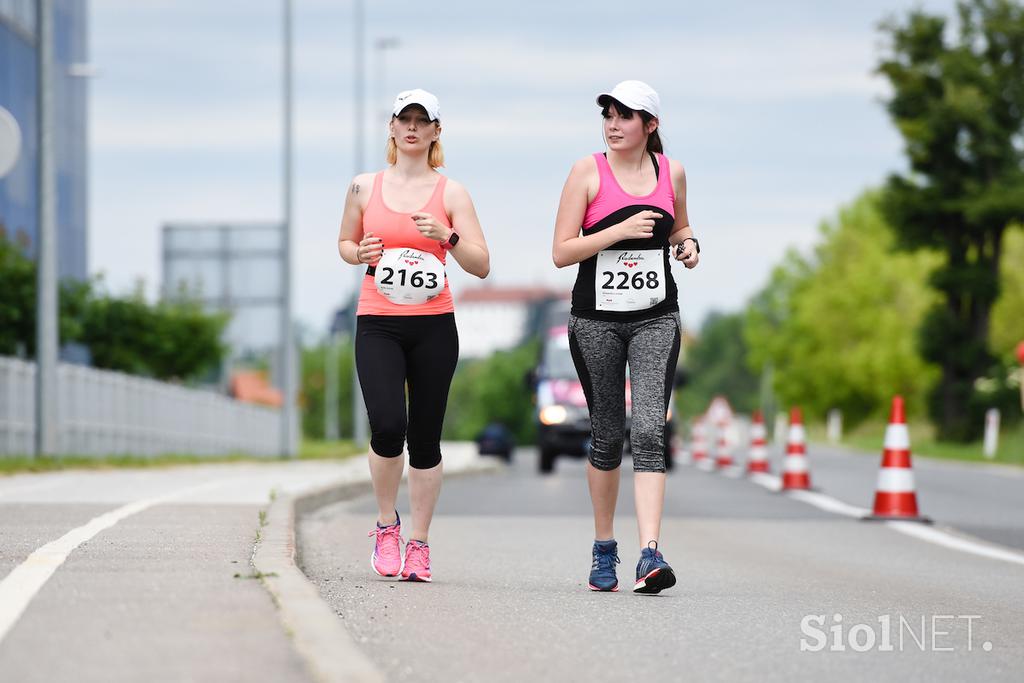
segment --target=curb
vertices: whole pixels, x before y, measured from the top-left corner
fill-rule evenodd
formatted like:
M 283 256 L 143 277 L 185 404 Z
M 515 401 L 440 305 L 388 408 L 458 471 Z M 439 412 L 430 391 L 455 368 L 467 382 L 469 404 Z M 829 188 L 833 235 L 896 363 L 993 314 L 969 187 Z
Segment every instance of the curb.
M 296 563 L 296 538 L 295 523 L 297 519 L 327 505 L 351 498 L 371 490 L 369 471 L 365 466 L 353 470 L 351 477 L 340 479 L 326 485 L 278 498 L 271 503 L 252 560 L 253 566 L 277 607 L 280 618 L 313 679 L 322 683 L 349 682 L 382 683 L 385 679 L 383 674 L 356 645 L 336 613 L 321 597 L 318 589 L 305 575 Z M 473 443 L 446 443 L 441 445 L 445 452 L 445 476 L 467 473 L 495 472 L 503 468 L 495 459 L 478 457 Z

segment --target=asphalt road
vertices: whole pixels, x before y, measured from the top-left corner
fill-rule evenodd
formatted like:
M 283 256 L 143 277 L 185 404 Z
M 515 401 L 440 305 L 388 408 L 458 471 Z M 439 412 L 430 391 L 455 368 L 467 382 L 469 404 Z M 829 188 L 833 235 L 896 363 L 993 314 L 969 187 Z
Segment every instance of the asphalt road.
M 625 470 L 616 525 L 620 544 L 622 593 L 596 594 L 586 589 L 593 529 L 582 463 L 560 459 L 555 476 L 538 477 L 534 450 L 521 449 L 512 468 L 500 474 L 459 478 L 445 483 L 431 535 L 433 584 L 406 584 L 375 576 L 368 565 L 375 505 L 368 497 L 324 508 L 300 522 L 300 561 L 366 654 L 394 681 L 804 680 L 821 677 L 836 680 L 1020 680 L 1024 675 L 1024 566 L 965 553 L 906 536 L 886 526 L 834 515 L 751 482 L 681 466 L 669 479 L 661 548 L 680 579 L 676 587 L 656 597 L 630 593 L 638 553 L 630 476 Z M 1022 477 L 916 460 L 920 503 L 926 515 L 987 539 L 1021 547 Z M 811 448 L 812 481 L 821 490 L 854 505 L 870 508 L 879 458 Z

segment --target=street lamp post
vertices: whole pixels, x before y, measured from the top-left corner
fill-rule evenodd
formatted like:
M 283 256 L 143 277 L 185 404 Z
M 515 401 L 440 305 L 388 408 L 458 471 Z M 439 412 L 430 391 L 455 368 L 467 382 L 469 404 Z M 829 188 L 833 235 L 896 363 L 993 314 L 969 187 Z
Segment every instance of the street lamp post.
M 296 372 L 294 354 L 294 341 L 292 331 L 292 270 L 291 266 L 292 246 L 292 158 L 293 154 L 292 125 L 292 0 L 283 0 L 283 107 L 282 204 L 282 249 L 281 318 L 279 332 L 279 353 L 278 362 L 282 395 L 281 428 L 281 442 L 280 449 L 283 454 L 294 457 L 297 453 Z
M 354 174 L 363 173 L 363 153 L 365 134 L 364 89 L 364 9 L 363 0 L 354 0 L 354 38 L 353 42 L 354 56 L 354 112 L 355 122 L 354 159 Z M 354 371 L 352 381 L 352 402 L 353 440 L 358 444 L 366 443 L 368 439 L 368 430 L 366 422 L 366 411 L 358 377 L 358 373 Z M 362 268 L 356 268 L 353 291 L 351 328 L 354 349 L 356 330 L 356 312 L 358 298 L 365 272 Z
M 338 386 L 339 379 L 336 365 L 338 361 L 337 350 L 337 334 L 332 330 L 328 337 L 325 358 L 325 436 L 329 440 L 338 438 L 339 431 L 337 418 L 339 397 Z M 379 38 L 374 42 L 376 70 L 374 96 L 378 102 L 385 102 L 385 51 L 399 46 L 399 39 L 392 37 Z M 358 377 L 353 376 L 353 408 L 354 440 L 360 443 L 366 439 L 365 424 L 365 408 L 358 382 Z M 363 99 L 362 77 L 361 49 L 362 43 L 362 16 L 357 12 L 357 60 L 356 75 L 357 83 L 355 96 L 358 103 Z M 363 143 L 359 143 L 356 149 L 355 174 L 363 172 Z M 355 314 L 355 306 L 364 273 L 360 269 L 356 274 L 353 305 L 353 317 Z M 357 124 L 356 134 L 359 140 L 364 140 L 364 132 L 361 124 Z M 363 121 L 362 105 L 357 103 L 357 121 Z M 387 114 L 383 109 L 379 115 L 374 117 L 376 121 L 383 121 Z M 352 328 L 354 339 L 355 323 L 354 319 Z
M 386 120 L 388 116 L 387 104 L 386 63 L 386 50 L 395 49 L 401 45 L 398 37 L 380 37 L 374 42 L 376 71 L 375 76 L 375 97 L 379 107 L 378 114 L 375 118 L 375 126 Z
M 36 0 L 37 46 L 37 120 L 38 176 L 37 287 L 36 364 L 36 427 L 35 452 L 37 456 L 53 455 L 57 452 L 59 432 L 57 406 L 57 348 L 58 344 L 57 311 L 57 261 L 55 211 L 56 190 L 53 121 L 53 23 L 52 0 Z

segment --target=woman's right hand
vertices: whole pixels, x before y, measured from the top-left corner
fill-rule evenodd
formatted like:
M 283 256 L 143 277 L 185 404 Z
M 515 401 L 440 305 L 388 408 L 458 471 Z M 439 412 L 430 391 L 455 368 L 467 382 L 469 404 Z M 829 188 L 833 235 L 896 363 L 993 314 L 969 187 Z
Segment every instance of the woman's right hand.
M 383 249 L 383 242 L 382 238 L 375 237 L 373 232 L 367 232 L 357 246 L 357 258 L 360 263 L 375 264 L 381 257 Z
M 653 231 L 656 219 L 661 218 L 662 214 L 649 210 L 643 210 L 618 224 L 620 239 L 636 239 L 649 238 L 653 236 Z

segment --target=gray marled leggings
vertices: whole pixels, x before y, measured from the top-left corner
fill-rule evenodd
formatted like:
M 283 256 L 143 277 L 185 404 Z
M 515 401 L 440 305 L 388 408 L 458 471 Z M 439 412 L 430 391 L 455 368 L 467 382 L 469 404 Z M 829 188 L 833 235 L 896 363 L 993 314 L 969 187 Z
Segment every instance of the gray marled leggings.
M 585 393 L 591 418 L 592 438 L 590 461 L 595 468 L 607 471 L 616 469 L 621 463 L 625 426 L 625 372 L 627 360 L 629 364 L 632 402 L 630 442 L 635 472 L 665 472 L 665 422 L 679 352 L 681 323 L 678 313 L 673 312 L 652 319 L 634 322 L 607 322 L 571 316 L 569 322 L 569 340 L 571 353 Z

